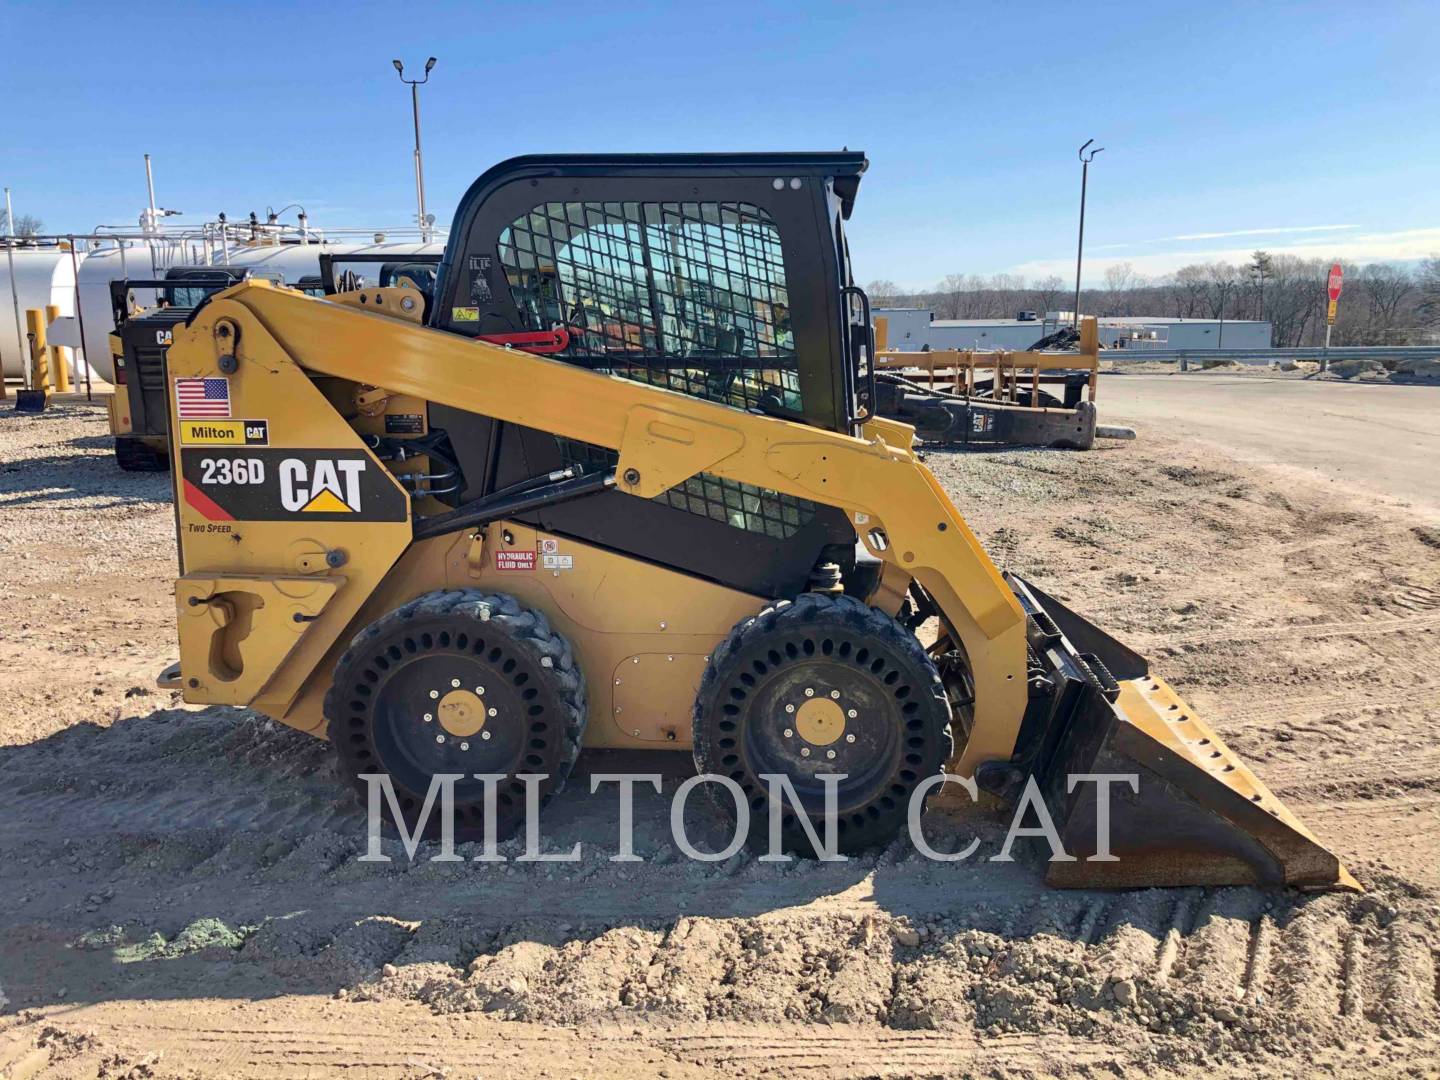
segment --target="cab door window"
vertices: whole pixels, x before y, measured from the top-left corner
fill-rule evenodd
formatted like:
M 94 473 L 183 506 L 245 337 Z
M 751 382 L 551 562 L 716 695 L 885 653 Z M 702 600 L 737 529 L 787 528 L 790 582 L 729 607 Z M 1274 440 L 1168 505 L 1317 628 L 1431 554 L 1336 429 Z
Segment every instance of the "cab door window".
M 498 254 L 512 298 L 528 329 L 568 328 L 572 342 L 560 358 L 733 406 L 799 413 L 802 405 L 779 229 L 764 208 L 741 202 L 547 202 L 537 206 L 500 232 Z

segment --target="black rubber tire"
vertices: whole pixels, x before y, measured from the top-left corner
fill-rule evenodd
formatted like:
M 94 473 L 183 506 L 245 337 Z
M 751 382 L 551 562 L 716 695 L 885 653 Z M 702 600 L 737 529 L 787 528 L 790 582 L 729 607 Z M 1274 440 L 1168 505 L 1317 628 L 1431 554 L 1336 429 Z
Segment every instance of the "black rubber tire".
M 163 472 L 169 469 L 169 456 L 167 452 L 157 450 L 139 438 L 119 436 L 115 442 L 115 456 L 118 467 L 123 471 L 136 472 Z
M 818 837 L 825 839 L 823 788 L 816 792 L 815 773 L 848 771 L 852 781 L 841 781 L 836 828 L 837 850 L 850 855 L 887 842 L 905 825 L 910 797 L 920 780 L 941 770 L 953 751 L 950 708 L 938 671 L 915 637 L 889 616 L 855 598 L 814 593 L 779 602 L 738 624 L 714 651 L 701 682 L 693 713 L 694 756 L 698 771 L 730 777 L 744 790 L 751 808 L 748 842 L 753 849 L 767 849 L 769 829 L 768 790 L 758 774 L 779 771 L 791 776 Z M 824 698 L 835 688 L 862 706 L 854 723 L 857 740 L 814 746 L 798 738 L 798 726 L 787 722 L 779 696 L 793 695 L 793 688 L 802 685 Z M 806 856 L 817 854 L 787 801 L 780 835 L 785 852 Z M 737 817 L 733 796 L 718 784 L 706 785 L 717 807 L 733 825 Z M 837 761 L 825 761 L 826 746 L 836 749 Z M 809 758 L 798 757 L 802 745 L 812 750 Z
M 497 784 L 497 839 L 512 836 L 525 819 L 525 787 L 516 774 L 548 774 L 540 786 L 542 808 L 562 789 L 578 755 L 586 722 L 585 680 L 567 640 L 551 628 L 542 613 L 522 607 L 515 597 L 470 589 L 427 593 L 382 617 L 356 636 L 337 664 L 324 704 L 328 737 L 336 748 L 340 773 L 365 803 L 369 790 L 360 773 L 389 772 L 408 832 L 413 830 L 434 773 L 505 773 L 507 778 Z M 419 719 L 429 702 L 429 694 L 409 692 L 408 683 L 439 684 L 432 673 L 442 660 L 445 667 L 485 681 L 492 691 L 488 700 L 507 704 L 494 729 L 498 739 L 482 743 L 478 734 L 463 740 Z M 455 836 L 480 839 L 484 834 L 483 784 L 475 780 L 455 782 Z M 439 836 L 439 802 L 427 820 L 426 837 Z M 448 740 L 439 750 L 432 744 L 437 732 Z M 387 827 L 393 830 L 388 803 L 384 800 Z M 408 716 L 396 716 L 398 708 L 414 709 Z

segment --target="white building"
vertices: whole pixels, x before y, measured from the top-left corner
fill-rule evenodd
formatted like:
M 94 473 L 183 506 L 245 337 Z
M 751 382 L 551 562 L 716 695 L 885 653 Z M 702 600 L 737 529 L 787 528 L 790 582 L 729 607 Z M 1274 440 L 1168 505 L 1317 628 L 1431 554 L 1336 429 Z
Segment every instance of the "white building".
M 902 351 L 919 351 L 929 340 L 934 313 L 927 308 L 873 308 L 872 318 L 877 319 L 883 318 L 887 320 L 887 348 Z
M 875 308 L 874 317 L 887 319 L 887 347 L 901 351 L 937 350 L 1018 351 L 1030 348 L 1041 338 L 1072 322 L 1071 312 L 1047 312 L 1043 318 L 951 320 L 936 320 L 928 308 Z M 1203 319 L 1157 316 L 1100 317 L 1098 327 L 1101 346 L 1107 349 L 1267 349 L 1271 347 L 1270 322 Z

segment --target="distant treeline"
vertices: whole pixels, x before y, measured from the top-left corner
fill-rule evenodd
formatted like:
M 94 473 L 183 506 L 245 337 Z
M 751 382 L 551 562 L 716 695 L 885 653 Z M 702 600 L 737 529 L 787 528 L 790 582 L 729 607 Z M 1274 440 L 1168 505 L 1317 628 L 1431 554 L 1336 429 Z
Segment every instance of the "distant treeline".
M 1238 266 L 1227 262 L 1195 263 L 1162 278 L 1147 279 L 1126 262 L 1111 266 L 1104 272 L 1105 287 L 1081 290 L 1081 312 L 1101 316 L 1154 316 L 1271 321 L 1274 346 L 1310 346 L 1324 341 L 1327 302 L 1326 282 L 1333 259 L 1308 259 L 1256 251 L 1249 262 Z M 1341 260 L 1346 277 L 1331 343 L 1338 345 L 1399 345 L 1440 343 L 1440 255 L 1412 267 L 1387 263 L 1353 264 Z M 1014 318 L 1019 311 L 1069 311 L 1074 305 L 1074 288 L 1057 275 L 1034 281 L 1007 274 L 989 276 L 950 274 L 929 291 L 907 294 L 890 280 L 871 281 L 866 288 L 874 306 L 923 307 L 933 311 L 936 319 Z

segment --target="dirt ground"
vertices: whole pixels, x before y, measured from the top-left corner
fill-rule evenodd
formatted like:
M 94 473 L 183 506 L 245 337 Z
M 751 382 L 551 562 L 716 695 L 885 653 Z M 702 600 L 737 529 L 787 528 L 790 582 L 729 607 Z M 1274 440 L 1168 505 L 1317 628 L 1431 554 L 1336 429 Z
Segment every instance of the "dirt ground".
M 587 774 L 655 761 L 592 753 L 544 820 L 548 849 L 586 843 L 579 863 L 361 863 L 363 820 L 331 773 L 325 746 L 242 710 L 188 708 L 153 688 L 153 675 L 174 657 L 170 599 L 173 541 L 167 478 L 119 473 L 109 455 L 101 409 L 63 404 L 38 420 L 0 410 L 0 992 L 0 1076 L 115 1077 L 439 1076 L 888 1077 L 1171 1075 L 1437 1075 L 1437 948 L 1440 943 L 1440 522 L 1400 500 L 1250 459 L 1141 420 L 1138 440 L 1087 453 L 930 454 L 930 463 L 994 555 L 1144 652 L 1368 888 L 1362 896 L 1229 888 L 1068 893 L 1043 889 L 1037 857 L 990 864 L 1005 823 L 989 810 L 934 814 L 927 828 L 958 847 L 978 833 L 981 856 L 960 865 L 930 864 L 899 845 L 843 864 L 689 863 L 671 850 L 664 815 L 689 758 L 664 755 L 665 796 L 637 800 L 639 864 L 613 864 L 616 799 L 588 793 Z
M 1244 461 L 1286 464 L 1315 473 L 1362 494 L 1385 493 L 1408 501 L 1415 510 L 1440 516 L 1440 488 L 1433 465 L 1440 456 L 1440 380 L 1423 386 L 1337 380 L 1305 380 L 1259 369 L 1105 376 L 1099 399 L 1105 422 L 1131 424 L 1141 421 L 1177 437 L 1222 443 L 1230 454 Z

